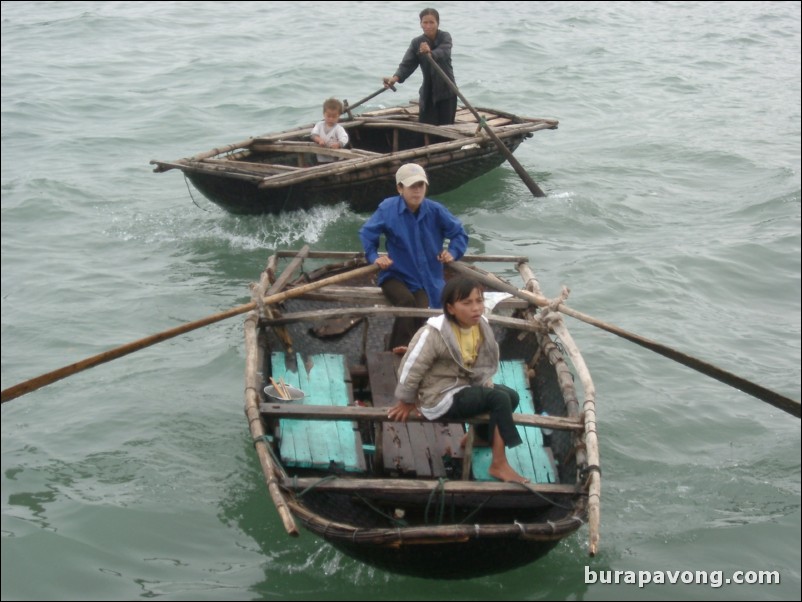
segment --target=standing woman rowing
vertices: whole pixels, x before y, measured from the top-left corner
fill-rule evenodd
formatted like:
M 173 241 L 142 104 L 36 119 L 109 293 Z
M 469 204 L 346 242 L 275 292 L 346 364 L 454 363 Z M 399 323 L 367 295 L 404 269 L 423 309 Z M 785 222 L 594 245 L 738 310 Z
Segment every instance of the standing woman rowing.
M 429 54 L 448 76 L 451 81 L 455 83 L 451 60 L 452 39 L 450 34 L 439 29 L 440 20 L 438 11 L 432 8 L 427 8 L 420 12 L 420 25 L 424 34 L 413 39 L 394 75 L 383 79 L 384 87 L 390 87 L 397 83 L 403 83 L 420 65 L 423 77 L 423 83 L 419 92 L 419 122 L 435 125 L 448 125 L 454 123 L 457 104 L 457 96 L 438 73 L 434 73 L 429 61 L 422 55 Z

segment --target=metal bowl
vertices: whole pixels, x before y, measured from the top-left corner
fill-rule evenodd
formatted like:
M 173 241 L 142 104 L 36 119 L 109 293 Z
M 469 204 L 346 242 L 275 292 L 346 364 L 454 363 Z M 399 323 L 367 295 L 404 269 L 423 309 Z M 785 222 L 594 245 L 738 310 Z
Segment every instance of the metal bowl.
M 289 385 L 285 385 L 285 387 L 290 396 L 290 399 L 286 399 L 281 396 L 272 385 L 269 385 L 264 388 L 265 393 L 271 401 L 275 402 L 284 403 L 299 401 L 305 398 L 305 393 L 299 389 Z

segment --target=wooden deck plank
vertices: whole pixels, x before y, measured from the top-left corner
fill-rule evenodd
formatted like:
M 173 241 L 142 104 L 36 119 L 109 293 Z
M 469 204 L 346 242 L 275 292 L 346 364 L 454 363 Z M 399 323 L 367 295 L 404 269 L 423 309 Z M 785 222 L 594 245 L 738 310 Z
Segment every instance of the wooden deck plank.
M 461 425 L 435 422 L 431 423 L 401 423 L 385 422 L 383 426 L 383 449 L 385 461 L 385 469 L 408 473 L 414 473 L 421 477 L 446 477 L 447 472 L 443 457 L 448 456 L 455 459 L 461 457 L 459 443 L 463 433 Z M 383 352 L 371 357 L 368 361 L 374 407 L 386 407 L 395 404 L 394 390 L 397 383 L 397 368 L 401 358 L 389 352 Z
M 409 473 L 415 470 L 416 463 L 408 431 L 402 423 L 386 422 L 382 424 L 382 449 L 385 469 L 402 473 Z M 395 402 L 394 395 L 395 386 L 397 381 L 396 370 L 396 363 L 393 354 L 385 352 L 369 357 L 367 362 L 374 407 L 380 408 L 392 406 Z

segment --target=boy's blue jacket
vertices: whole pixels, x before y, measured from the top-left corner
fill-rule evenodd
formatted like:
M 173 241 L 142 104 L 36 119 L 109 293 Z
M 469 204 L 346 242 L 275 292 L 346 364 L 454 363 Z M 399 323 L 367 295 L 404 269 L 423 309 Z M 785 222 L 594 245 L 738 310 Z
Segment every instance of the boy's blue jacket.
M 391 267 L 380 272 L 378 280 L 380 285 L 389 278 L 396 278 L 405 283 L 412 293 L 423 288 L 429 298 L 430 307 L 437 308 L 441 306 L 441 294 L 444 284 L 443 267 L 437 256 L 442 252 L 444 241 L 449 239 L 448 250 L 455 260 L 461 259 L 467 249 L 468 237 L 461 222 L 441 204 L 428 198 L 424 199 L 416 214 L 410 212 L 402 197 L 398 195 L 385 199 L 360 230 L 359 234 L 368 263 L 373 264 L 378 256 L 380 236 L 385 235 L 387 253 L 394 263 Z

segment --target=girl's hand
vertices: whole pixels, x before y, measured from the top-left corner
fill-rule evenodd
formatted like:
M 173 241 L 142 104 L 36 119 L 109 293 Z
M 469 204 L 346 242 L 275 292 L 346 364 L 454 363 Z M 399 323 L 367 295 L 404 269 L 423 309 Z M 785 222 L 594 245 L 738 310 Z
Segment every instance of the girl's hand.
M 406 422 L 410 414 L 414 412 L 419 415 L 415 404 L 411 404 L 398 400 L 395 405 L 387 410 L 387 415 L 391 420 L 399 422 Z

